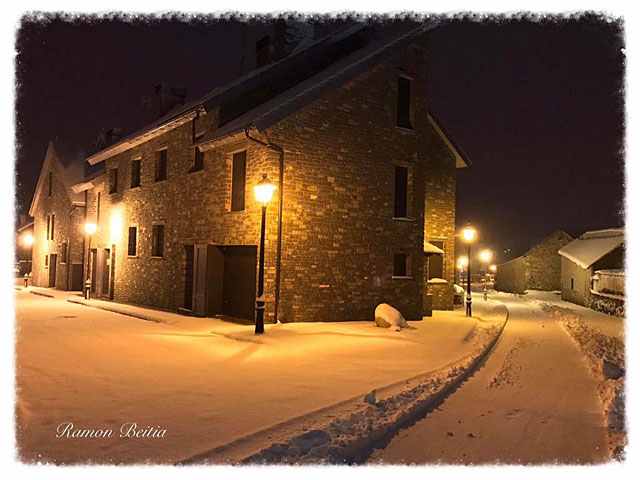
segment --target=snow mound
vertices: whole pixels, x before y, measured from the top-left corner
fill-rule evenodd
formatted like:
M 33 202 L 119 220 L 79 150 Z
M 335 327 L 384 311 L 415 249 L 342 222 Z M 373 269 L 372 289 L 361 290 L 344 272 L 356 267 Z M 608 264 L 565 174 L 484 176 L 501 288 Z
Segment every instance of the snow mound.
M 465 291 L 465 289 L 461 286 L 457 284 L 454 284 L 454 293 L 458 295 L 463 295 Z
M 401 313 L 396 309 L 390 305 L 384 303 L 377 306 L 375 310 L 375 322 L 377 327 L 388 328 L 393 326 L 400 329 L 407 327 L 407 322 Z

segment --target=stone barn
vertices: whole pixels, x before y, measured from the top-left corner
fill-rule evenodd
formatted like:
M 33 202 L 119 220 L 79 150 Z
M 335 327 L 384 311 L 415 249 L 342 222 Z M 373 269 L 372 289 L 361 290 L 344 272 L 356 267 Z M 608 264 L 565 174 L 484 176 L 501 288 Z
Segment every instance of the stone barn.
M 561 289 L 561 261 L 558 251 L 574 239 L 562 230 L 557 230 L 530 249 L 523 255 L 503 264 L 498 266 L 495 281 L 496 290 L 515 293 L 524 293 L 527 289 L 551 291 Z

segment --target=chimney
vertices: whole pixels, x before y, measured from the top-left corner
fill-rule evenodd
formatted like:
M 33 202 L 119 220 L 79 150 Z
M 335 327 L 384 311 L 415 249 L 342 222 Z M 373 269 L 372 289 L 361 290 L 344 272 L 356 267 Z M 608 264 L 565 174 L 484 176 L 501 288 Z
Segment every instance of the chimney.
M 156 85 L 151 94 L 142 96 L 143 117 L 144 123 L 149 123 L 163 116 L 176 106 L 185 104 L 186 90 L 183 88 L 168 84 L 163 82 Z

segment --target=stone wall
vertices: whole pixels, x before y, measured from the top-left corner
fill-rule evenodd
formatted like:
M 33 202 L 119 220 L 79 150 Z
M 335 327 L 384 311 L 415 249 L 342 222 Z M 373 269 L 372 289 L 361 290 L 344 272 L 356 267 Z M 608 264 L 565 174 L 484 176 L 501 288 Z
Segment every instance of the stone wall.
M 524 257 L 525 261 L 526 289 L 554 291 L 561 289 L 561 262 L 558 250 L 573 240 L 569 235 L 562 231 L 557 231 L 538 244 L 526 253 Z
M 526 266 L 524 257 L 517 257 L 517 258 L 498 266 L 495 276 L 494 288 L 499 291 L 523 294 L 527 289 L 525 272 Z
M 427 282 L 427 292 L 432 295 L 432 306 L 433 310 L 453 310 L 453 284 L 448 282 L 446 283 L 441 283 Z
M 619 317 L 625 317 L 626 309 L 626 303 L 624 298 L 618 296 L 603 294 L 598 294 L 594 292 L 591 292 L 589 298 L 589 308 L 611 315 Z
M 561 257 L 561 290 L 562 292 L 561 299 L 584 306 L 588 306 L 590 293 L 590 283 L 591 269 L 584 269 L 565 257 Z M 573 280 L 573 288 L 572 285 L 572 278 Z

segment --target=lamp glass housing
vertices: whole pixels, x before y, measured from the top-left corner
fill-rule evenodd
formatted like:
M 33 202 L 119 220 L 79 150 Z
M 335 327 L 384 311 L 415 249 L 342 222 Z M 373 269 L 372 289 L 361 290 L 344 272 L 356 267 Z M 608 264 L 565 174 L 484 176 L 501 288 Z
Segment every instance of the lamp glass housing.
M 277 187 L 269 180 L 266 174 L 264 174 L 262 179 L 259 183 L 254 186 L 254 192 L 257 200 L 261 203 L 266 205 L 271 199 L 273 194 Z
M 95 223 L 86 223 L 85 226 L 85 232 L 90 235 L 94 234 L 96 232 L 97 226 Z
M 466 226 L 462 231 L 462 236 L 464 241 L 468 243 L 470 243 L 475 240 L 476 235 L 476 231 L 473 227 L 469 226 Z

